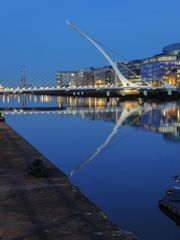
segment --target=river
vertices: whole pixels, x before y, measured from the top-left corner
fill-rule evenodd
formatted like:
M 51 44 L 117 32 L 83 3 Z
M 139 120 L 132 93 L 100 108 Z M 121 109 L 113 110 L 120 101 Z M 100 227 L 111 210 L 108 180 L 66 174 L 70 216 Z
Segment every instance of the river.
M 135 101 L 126 101 L 122 102 L 118 99 L 58 97 L 49 96 L 17 95 L 9 95 L 7 96 L 0 96 L 0 103 L 1 111 L 4 115 L 7 123 L 11 126 L 59 168 L 69 177 L 71 182 L 80 188 L 83 193 L 108 215 L 113 222 L 117 224 L 125 230 L 132 232 L 142 240 L 176 240 L 180 239 L 180 230 L 177 223 L 160 210 L 158 202 L 165 197 L 165 192 L 168 188 L 179 185 L 175 181 L 174 177 L 180 169 L 180 101 L 168 102 L 159 102 L 139 100 Z

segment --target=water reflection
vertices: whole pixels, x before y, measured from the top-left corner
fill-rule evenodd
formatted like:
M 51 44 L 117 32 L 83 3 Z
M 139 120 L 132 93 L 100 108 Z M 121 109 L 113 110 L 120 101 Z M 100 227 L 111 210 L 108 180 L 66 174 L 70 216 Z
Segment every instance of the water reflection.
M 107 147 L 111 140 L 117 132 L 119 128 L 124 122 L 126 119 L 135 113 L 142 111 L 140 104 L 138 104 L 134 106 L 134 104 L 129 106 L 129 103 L 127 106 L 125 103 L 120 114 L 116 111 L 115 117 L 116 116 L 115 120 L 115 124 L 111 132 L 107 137 L 103 143 L 99 146 L 97 148 L 94 153 L 92 153 L 90 157 L 86 160 L 85 160 L 79 164 L 76 168 L 71 171 L 71 176 L 76 172 L 78 171 L 84 166 L 90 162 L 94 159 Z M 136 120 L 136 116 L 135 119 L 132 120 L 132 123 L 127 124 L 130 125 Z M 139 115 L 138 116 L 139 118 Z
M 119 114 L 116 110 L 115 118 L 113 115 L 111 120 L 116 123 L 115 124 L 111 132 L 104 141 L 87 160 L 85 160 L 79 164 L 76 168 L 72 170 L 71 175 L 72 175 L 79 170 L 88 163 L 94 159 L 102 152 L 105 147 L 107 147 L 111 140 L 118 130 L 121 125 L 125 125 L 137 127 L 140 127 L 146 130 L 163 134 L 165 140 L 172 141 L 180 142 L 180 115 L 179 117 L 180 105 L 175 102 L 170 104 L 168 103 L 163 104 L 153 103 L 149 103 L 141 104 L 137 102 L 136 103 L 132 102 L 126 102 L 123 104 L 121 104 L 122 110 Z M 97 115 L 93 116 L 93 119 L 99 119 L 99 114 Z M 107 120 L 106 114 L 104 114 L 104 119 L 102 120 Z M 85 113 L 84 117 L 87 115 Z
M 165 140 L 180 141 L 180 102 L 163 103 L 151 102 L 131 101 L 119 102 L 119 99 L 113 98 L 109 100 L 101 98 L 91 98 L 57 97 L 42 95 L 37 96 L 35 95 L 26 95 L 2 95 L 0 99 L 2 107 L 0 109 L 6 114 L 17 113 L 26 114 L 35 112 L 38 113 L 56 114 L 55 113 L 67 115 L 78 115 L 82 118 L 87 118 L 93 120 L 111 121 L 115 124 L 110 135 L 107 138 L 101 147 L 104 148 L 104 144 L 106 146 L 121 125 L 131 125 L 142 128 L 149 131 L 163 133 Z
M 179 227 L 180 229 L 180 217 L 174 214 L 170 211 L 169 210 L 164 208 L 160 206 L 159 207 L 161 212 L 164 214 L 176 224 L 178 228 Z
M 10 106 L 14 105 L 20 107 L 25 107 L 34 105 L 35 104 L 48 106 L 46 105 L 55 105 L 58 107 L 66 106 L 73 107 L 84 107 L 100 109 L 109 106 L 117 106 L 119 99 L 113 98 L 107 101 L 105 98 L 83 98 L 71 97 L 67 97 L 55 96 L 57 97 L 46 95 L 41 95 L 23 94 L 19 95 L 14 94 L 10 95 L 0 95 L 0 103 L 4 106 Z
M 117 99 L 86 98 L 64 97 L 40 96 L 27 95 L 21 96 L 0 96 L 1 107 L 1 111 L 9 124 L 39 150 L 68 175 L 73 183 L 79 187 L 94 202 L 110 216 L 113 221 L 124 228 L 133 232 L 141 239 L 162 239 L 166 240 L 173 239 L 179 239 L 179 233 L 177 229 L 166 216 L 159 211 L 158 205 L 158 201 L 164 197 L 164 192 L 170 187 L 174 185 L 174 175 L 179 169 L 179 163 L 180 121 L 180 102 L 143 102 L 142 100 L 121 102 Z M 70 177 L 70 172 L 75 174 Z
M 153 102 L 131 101 L 119 102 L 119 99 L 115 98 L 110 99 L 100 98 L 92 98 L 58 97 L 47 96 L 41 95 L 37 96 L 29 95 L 6 95 L 1 96 L 4 107 L 0 108 L 1 111 L 6 115 L 16 114 L 20 115 L 37 114 L 46 114 L 50 115 L 54 114 L 61 115 L 71 115 L 75 116 L 77 115 L 84 119 L 85 118 L 93 120 L 109 121 L 114 124 L 110 133 L 88 158 L 82 161 L 72 169 L 71 174 L 72 175 L 94 159 L 100 154 L 101 154 L 111 141 L 122 125 L 133 126 L 137 128 L 142 128 L 145 130 L 163 134 L 164 139 L 173 142 L 180 142 L 180 102 L 161 103 Z M 18 107 L 11 107 L 15 104 Z
M 111 121 L 114 125 L 112 131 L 107 137 L 102 145 L 98 147 L 97 151 L 101 151 L 110 141 L 121 125 L 132 125 L 135 127 L 140 127 L 145 130 L 164 134 L 163 135 L 165 140 L 180 142 L 180 102 L 161 103 L 155 102 L 142 102 L 141 100 L 135 101 L 131 101 L 119 102 L 119 99 L 113 98 L 109 100 L 101 98 L 92 98 L 58 97 L 39 95 L 40 96 L 28 95 L 1 95 L 0 99 L 2 107 L 0 109 L 5 115 L 17 113 L 26 114 L 41 113 L 54 114 L 73 115 L 77 115 L 83 118 L 94 120 Z

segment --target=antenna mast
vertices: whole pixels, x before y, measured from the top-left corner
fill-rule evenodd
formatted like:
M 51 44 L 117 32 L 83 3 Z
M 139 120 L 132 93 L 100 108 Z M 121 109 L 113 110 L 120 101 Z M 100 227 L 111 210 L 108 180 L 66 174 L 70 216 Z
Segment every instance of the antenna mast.
M 23 88 L 26 86 L 26 80 L 25 69 L 25 65 L 21 65 L 20 68 L 20 87 Z

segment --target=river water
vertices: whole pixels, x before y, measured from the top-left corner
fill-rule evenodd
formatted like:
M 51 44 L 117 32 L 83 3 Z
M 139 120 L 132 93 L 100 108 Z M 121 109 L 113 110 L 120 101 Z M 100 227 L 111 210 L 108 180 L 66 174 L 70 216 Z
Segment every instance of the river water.
M 180 102 L 176 101 L 172 102 L 145 102 L 141 100 L 121 102 L 117 99 L 60 97 L 23 95 L 14 95 L 10 96 L 1 96 L 0 101 L 1 111 L 4 115 L 8 124 L 11 126 L 65 173 L 69 177 L 71 182 L 80 188 L 82 192 L 110 217 L 113 222 L 117 224 L 125 230 L 132 232 L 142 240 L 180 240 L 180 231 L 177 221 L 173 220 L 160 210 L 158 204 L 159 200 L 165 197 L 165 192 L 168 188 L 179 185 L 175 181 L 174 177 L 180 169 Z

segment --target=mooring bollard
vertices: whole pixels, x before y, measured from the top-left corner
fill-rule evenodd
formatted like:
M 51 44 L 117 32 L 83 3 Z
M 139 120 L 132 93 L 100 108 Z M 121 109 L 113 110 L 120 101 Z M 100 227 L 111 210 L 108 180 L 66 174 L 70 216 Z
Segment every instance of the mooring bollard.
M 43 161 L 40 159 L 34 159 L 31 163 L 31 165 L 29 167 L 30 170 L 29 173 L 34 176 L 39 177 L 47 177 L 49 176 L 49 172 L 47 167 L 45 166 L 44 165 Z

